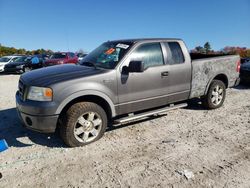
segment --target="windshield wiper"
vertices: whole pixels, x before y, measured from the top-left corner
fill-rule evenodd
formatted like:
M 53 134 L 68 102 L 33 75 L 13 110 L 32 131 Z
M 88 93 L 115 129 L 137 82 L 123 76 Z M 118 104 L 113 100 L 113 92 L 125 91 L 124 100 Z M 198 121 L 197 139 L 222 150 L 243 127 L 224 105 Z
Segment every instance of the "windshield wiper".
M 88 61 L 84 62 L 82 62 L 81 65 L 83 65 L 86 64 L 84 65 L 95 67 L 93 68 L 97 69 L 97 65 L 96 67 L 95 63 Z

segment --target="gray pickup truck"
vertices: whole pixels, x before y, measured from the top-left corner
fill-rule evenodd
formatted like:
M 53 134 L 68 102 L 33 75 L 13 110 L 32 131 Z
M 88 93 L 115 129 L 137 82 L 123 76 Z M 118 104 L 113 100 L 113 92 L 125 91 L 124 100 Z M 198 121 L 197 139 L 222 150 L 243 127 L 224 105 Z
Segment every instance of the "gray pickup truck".
M 134 39 L 132 40 L 125 40 L 109 41 L 104 43 L 89 54 L 81 61 L 79 65 L 60 65 L 41 69 L 26 73 L 20 77 L 19 88 L 16 94 L 16 101 L 18 114 L 25 127 L 36 131 L 50 133 L 59 128 L 61 136 L 65 143 L 69 146 L 73 147 L 86 145 L 97 140 L 102 137 L 108 125 L 121 124 L 139 119 L 145 117 L 158 114 L 174 109 L 184 107 L 188 104 L 184 102 L 192 98 L 200 98 L 205 107 L 209 109 L 215 109 L 221 106 L 225 100 L 226 92 L 226 88 L 236 86 L 239 82 L 240 57 L 236 55 L 213 57 L 198 59 L 192 59 L 183 41 L 179 39 Z

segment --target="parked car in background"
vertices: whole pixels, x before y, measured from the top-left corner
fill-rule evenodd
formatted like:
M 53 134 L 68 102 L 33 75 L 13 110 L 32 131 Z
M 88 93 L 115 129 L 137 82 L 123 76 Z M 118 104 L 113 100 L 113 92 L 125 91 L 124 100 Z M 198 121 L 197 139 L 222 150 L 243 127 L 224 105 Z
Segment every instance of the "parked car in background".
M 0 58 L 0 72 L 4 72 L 4 69 L 5 65 L 15 60 L 17 58 L 22 56 L 17 55 L 19 56 L 15 55 L 12 55 L 14 56 L 4 56 Z
M 44 66 L 49 66 L 65 64 L 77 64 L 78 62 L 78 58 L 76 54 L 72 52 L 57 52 L 59 53 L 54 53 L 49 59 L 44 62 Z
M 88 55 L 85 53 L 79 53 L 77 54 L 78 58 L 78 62 L 79 62 L 86 56 Z
M 250 83 L 250 61 L 246 61 L 248 62 L 244 62 L 241 66 L 240 71 L 240 78 L 242 83 Z
M 19 57 L 15 59 L 10 63 L 6 64 L 4 70 L 6 72 L 16 72 L 21 73 L 28 72 L 28 71 L 44 67 L 44 61 L 46 60 L 47 56 L 48 55 L 43 54 L 39 54 L 37 55 L 29 56 L 25 56 Z M 34 58 L 38 58 L 38 63 L 34 64 L 32 63 L 32 59 Z
M 23 56 L 16 58 L 11 62 L 5 65 L 4 70 L 6 72 L 17 72 L 22 73 L 26 71 L 25 69 L 28 62 L 28 56 Z
M 241 64 L 248 63 L 250 63 L 250 58 L 241 58 Z

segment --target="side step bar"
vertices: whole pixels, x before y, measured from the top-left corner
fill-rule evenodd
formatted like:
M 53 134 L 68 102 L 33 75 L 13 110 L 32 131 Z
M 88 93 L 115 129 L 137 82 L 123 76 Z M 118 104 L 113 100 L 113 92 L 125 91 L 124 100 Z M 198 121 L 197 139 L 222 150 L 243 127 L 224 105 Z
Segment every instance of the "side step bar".
M 181 103 L 183 104 L 178 104 L 176 105 L 172 104 L 169 106 L 163 108 L 150 111 L 134 115 L 129 115 L 129 116 L 118 119 L 117 118 L 114 122 L 114 124 L 123 124 L 128 122 L 133 121 L 149 116 L 159 114 L 172 110 L 185 107 L 187 106 L 187 103 Z

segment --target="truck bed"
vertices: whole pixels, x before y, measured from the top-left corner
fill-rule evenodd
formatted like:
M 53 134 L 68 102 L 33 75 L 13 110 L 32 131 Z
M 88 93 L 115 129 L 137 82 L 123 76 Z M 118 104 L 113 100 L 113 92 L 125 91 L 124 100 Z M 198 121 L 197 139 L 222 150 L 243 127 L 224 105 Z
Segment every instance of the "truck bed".
M 222 56 L 212 57 L 200 59 L 192 60 L 192 80 L 191 87 L 190 98 L 194 98 L 199 97 L 205 95 L 206 91 L 207 88 L 216 75 L 225 75 L 228 79 L 228 87 L 233 87 L 235 84 L 235 82 L 239 76 L 239 74 L 236 70 L 237 66 L 237 62 L 241 59 L 238 55 L 228 55 L 226 56 Z

